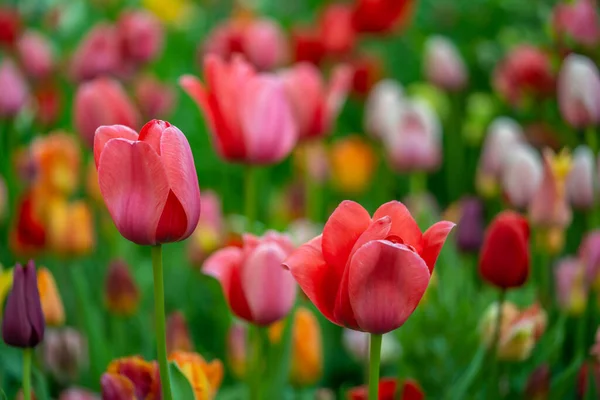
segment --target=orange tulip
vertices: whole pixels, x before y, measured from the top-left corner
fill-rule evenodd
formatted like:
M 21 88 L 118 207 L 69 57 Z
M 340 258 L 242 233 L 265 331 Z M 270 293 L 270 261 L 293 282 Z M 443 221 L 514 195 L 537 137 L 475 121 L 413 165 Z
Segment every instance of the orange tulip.
M 214 398 L 220 386 L 223 376 L 223 366 L 220 360 L 214 360 L 208 363 L 198 353 L 176 351 L 169 355 L 169 360 L 175 362 L 190 383 L 194 392 L 196 400 L 209 400 Z
M 90 252 L 95 244 L 93 225 L 93 220 L 91 211 L 87 203 L 83 201 L 77 201 L 70 203 L 63 199 L 56 199 L 48 203 L 47 210 L 47 231 L 48 245 L 50 249 L 61 255 L 82 255 Z
M 360 193 L 366 190 L 371 182 L 376 165 L 376 158 L 373 150 L 369 144 L 358 136 L 351 136 L 334 142 L 330 151 L 331 175 L 332 180 L 335 185 L 340 191 L 353 194 Z
M 60 326 L 64 324 L 65 320 L 65 315 L 62 301 L 52 273 L 46 267 L 40 267 L 37 272 L 38 287 L 42 309 L 47 326 Z

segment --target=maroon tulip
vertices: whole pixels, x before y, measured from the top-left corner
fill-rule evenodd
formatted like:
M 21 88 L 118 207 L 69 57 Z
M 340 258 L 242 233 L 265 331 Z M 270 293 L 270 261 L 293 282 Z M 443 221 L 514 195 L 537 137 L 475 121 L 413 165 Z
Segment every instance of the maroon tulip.
M 151 12 L 137 10 L 125 12 L 121 15 L 117 25 L 118 34 L 120 41 L 122 54 L 125 60 L 134 64 L 141 64 L 146 63 L 156 58 L 159 54 L 162 48 L 164 34 L 162 28 L 161 24 L 157 17 Z

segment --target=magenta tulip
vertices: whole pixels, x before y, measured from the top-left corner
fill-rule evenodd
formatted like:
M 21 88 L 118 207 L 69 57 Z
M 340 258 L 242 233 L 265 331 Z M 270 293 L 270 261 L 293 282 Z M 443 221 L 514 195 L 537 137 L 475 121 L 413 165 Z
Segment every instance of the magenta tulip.
M 167 122 L 153 119 L 143 127 L 139 135 L 132 129 L 122 125 L 102 126 L 96 132 L 94 140 L 94 156 L 97 169 L 100 190 L 112 218 L 118 230 L 126 239 L 141 245 L 152 245 L 183 240 L 192 234 L 198 222 L 200 213 L 200 193 L 192 153 L 186 137 L 179 129 Z

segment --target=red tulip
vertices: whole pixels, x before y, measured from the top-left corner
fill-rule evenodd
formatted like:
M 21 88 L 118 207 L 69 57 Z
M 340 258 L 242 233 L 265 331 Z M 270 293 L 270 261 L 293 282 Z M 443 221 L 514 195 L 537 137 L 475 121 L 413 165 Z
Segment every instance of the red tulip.
M 351 52 L 355 45 L 356 39 L 356 34 L 352 22 L 353 11 L 350 5 L 342 4 L 330 4 L 325 9 L 320 18 L 320 37 L 326 52 L 333 55 L 342 56 Z
M 102 126 L 96 132 L 94 140 L 94 156 L 97 169 L 100 190 L 112 218 L 121 234 L 127 239 L 141 245 L 152 245 L 183 240 L 192 234 L 199 220 L 200 208 L 200 194 L 192 152 L 185 136 L 179 129 L 167 122 L 153 119 L 143 127 L 139 135 L 133 130 L 122 125 Z
M 17 9 L 12 7 L 2 6 L 0 9 L 0 45 L 6 45 L 10 46 L 14 44 L 18 37 L 21 29 L 21 19 Z
M 51 82 L 40 85 L 35 91 L 34 95 L 37 104 L 36 111 L 36 119 L 41 125 L 46 126 L 54 124 L 59 116 L 61 111 L 61 105 L 62 101 L 61 96 L 61 92 L 55 83 Z
M 479 265 L 479 271 L 482 278 L 492 284 L 504 289 L 521 286 L 525 283 L 529 275 L 530 259 L 528 242 L 529 238 L 529 228 L 527 220 L 519 214 L 512 211 L 504 211 L 496 216 L 487 230 L 480 256 Z
M 163 38 L 163 33 L 161 24 L 157 17 L 153 14 L 147 11 L 136 10 L 124 12 L 120 17 L 117 26 L 122 54 L 126 61 L 136 64 L 146 63 L 152 60 L 158 56 L 162 48 Z
M 413 7 L 414 0 L 356 0 L 353 16 L 353 22 L 355 29 L 359 32 L 384 33 L 388 32 L 399 26 L 404 25 L 409 17 Z
M 89 146 L 93 146 L 94 140 L 94 135 L 97 128 L 103 125 L 124 125 L 134 129 L 138 128 L 140 124 L 140 117 L 137 110 L 123 89 L 119 82 L 110 78 L 102 77 L 80 85 L 75 96 L 73 113 L 74 115 L 74 124 L 79 134 L 82 138 Z
M 19 39 L 17 43 L 17 47 L 22 65 L 26 73 L 33 78 L 42 79 L 49 75 L 52 71 L 54 67 L 54 57 L 50 43 L 46 37 L 39 33 L 34 31 L 26 31 Z
M 379 381 L 378 400 L 393 400 L 397 399 L 402 400 L 423 400 L 425 396 L 422 389 L 418 383 L 411 379 L 407 379 L 402 382 L 402 390 L 399 397 L 395 396 L 398 389 L 398 381 L 393 378 L 383 378 Z M 348 391 L 348 400 L 368 400 L 368 390 L 366 386 L 359 386 Z
M 307 139 L 320 137 L 329 133 L 349 90 L 351 75 L 350 70 L 344 66 L 337 67 L 333 72 L 331 81 L 326 87 L 318 69 L 310 63 L 299 63 L 283 73 L 286 90 L 292 105 L 298 126 L 300 139 Z
M 219 154 L 226 160 L 256 164 L 272 164 L 280 161 L 290 153 L 296 142 L 298 133 L 291 106 L 286 96 L 284 83 L 281 78 L 271 74 L 257 74 L 249 64 L 238 57 L 227 64 L 216 56 L 208 55 L 205 60 L 205 75 L 208 87 L 204 86 L 198 79 L 189 75 L 180 78 L 180 84 L 202 109 L 213 137 L 214 144 Z
M 79 44 L 71 61 L 71 76 L 77 81 L 81 81 L 95 78 L 102 75 L 115 75 L 121 72 L 122 66 L 121 46 L 117 30 L 115 27 L 106 23 L 100 23 L 93 27 L 86 35 Z
M 405 206 L 401 202 L 394 201 L 381 205 L 372 218 L 363 207 L 353 201 L 344 201 L 336 209 L 326 223 L 322 234 L 299 248 L 284 263 L 305 293 L 327 319 L 340 326 L 377 334 L 388 332 L 402 326 L 417 306 L 427 287 L 438 255 L 454 223 L 446 221 L 436 223 L 423 234 Z
M 318 65 L 322 62 L 326 55 L 326 51 L 319 33 L 317 31 L 307 27 L 297 27 L 292 30 L 292 46 L 293 60 L 296 62 L 309 62 Z
M 352 85 L 352 91 L 359 96 L 364 96 L 368 94 L 373 86 L 382 78 L 384 74 L 382 61 L 378 57 L 372 56 L 361 56 L 350 63 L 353 70 Z
M 215 253 L 207 259 L 203 267 L 203 272 L 216 278 L 221 284 L 231 311 L 237 316 L 247 321 L 260 325 L 268 325 L 284 317 L 290 310 L 294 303 L 296 292 L 296 285 L 291 275 L 282 268 L 282 262 L 292 251 L 294 247 L 287 236 L 270 231 L 260 238 L 248 234 L 243 237 L 243 248 L 227 247 Z

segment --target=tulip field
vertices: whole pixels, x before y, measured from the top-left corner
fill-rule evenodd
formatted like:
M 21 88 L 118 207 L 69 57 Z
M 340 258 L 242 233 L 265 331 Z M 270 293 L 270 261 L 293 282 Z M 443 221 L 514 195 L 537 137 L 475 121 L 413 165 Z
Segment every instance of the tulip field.
M 596 0 L 45 0 L 2 0 L 0 8 L 0 400 L 470 400 L 600 400 L 600 10 Z

